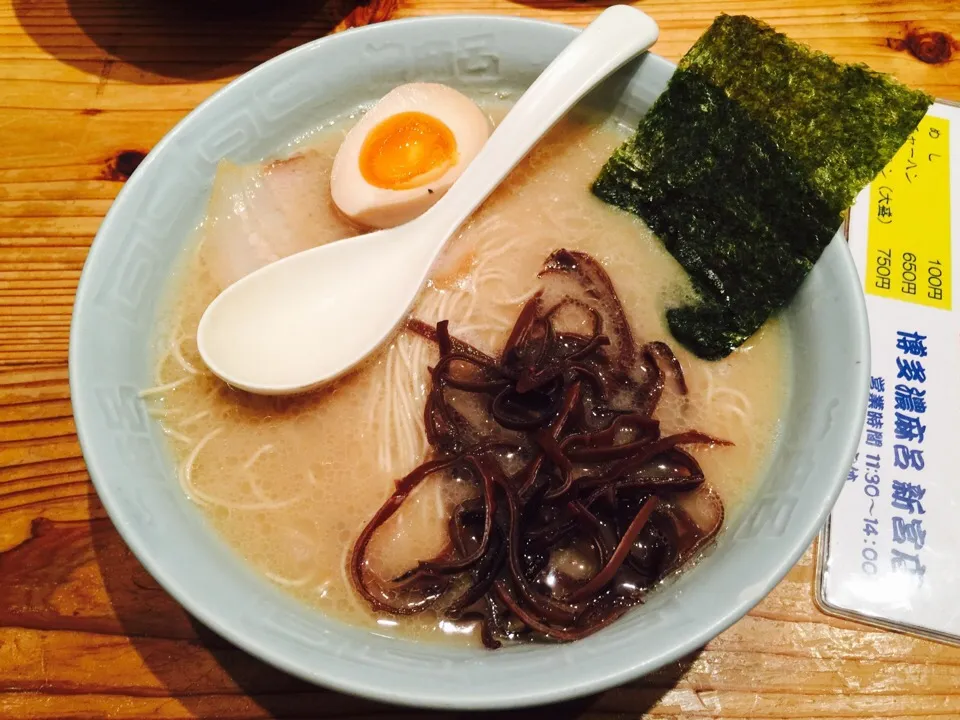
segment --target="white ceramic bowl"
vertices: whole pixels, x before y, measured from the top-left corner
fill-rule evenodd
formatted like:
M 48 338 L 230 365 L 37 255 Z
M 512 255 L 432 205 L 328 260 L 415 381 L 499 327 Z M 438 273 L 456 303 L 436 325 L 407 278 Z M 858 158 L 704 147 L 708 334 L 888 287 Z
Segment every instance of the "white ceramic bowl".
M 336 622 L 295 601 L 257 575 L 223 543 L 179 489 L 163 438 L 138 399 L 138 390 L 150 384 L 149 340 L 162 293 L 175 259 L 201 217 L 219 159 L 250 161 L 269 155 L 306 128 L 377 97 L 402 81 L 429 80 L 450 83 L 471 93 L 525 87 L 574 36 L 577 30 L 559 25 L 501 17 L 453 16 L 394 22 L 342 33 L 295 49 L 247 73 L 201 105 L 162 140 L 133 175 L 110 210 L 94 242 L 79 285 L 70 342 L 70 381 L 78 433 L 94 484 L 117 529 L 151 574 L 196 617 L 242 648 L 295 675 L 340 690 L 392 702 L 446 708 L 496 708 L 540 704 L 595 692 L 643 675 L 699 647 L 746 613 L 782 578 L 812 540 L 838 494 L 855 449 L 864 417 L 869 359 L 867 323 L 855 268 L 840 234 L 828 248 L 786 314 L 793 354 L 793 387 L 779 445 L 752 499 L 700 564 L 609 628 L 576 644 L 515 647 L 495 652 L 434 646 L 387 638 Z M 587 101 L 633 124 L 664 88 L 674 67 L 651 53 L 613 77 Z

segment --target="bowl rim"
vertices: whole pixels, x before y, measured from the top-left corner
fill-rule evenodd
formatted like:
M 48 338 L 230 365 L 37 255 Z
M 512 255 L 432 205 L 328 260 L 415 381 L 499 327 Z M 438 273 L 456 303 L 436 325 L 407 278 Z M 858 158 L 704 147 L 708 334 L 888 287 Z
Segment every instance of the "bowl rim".
M 94 436 L 88 433 L 89 425 L 83 420 L 91 411 L 78 389 L 82 381 L 78 374 L 78 331 L 92 292 L 89 269 L 98 263 L 105 246 L 96 240 L 110 231 L 124 199 L 188 123 L 224 96 L 240 93 L 262 70 L 311 52 L 317 45 L 333 45 L 367 35 L 374 36 L 387 26 L 439 26 L 477 21 L 565 33 L 572 39 L 581 29 L 563 23 L 508 15 L 466 13 L 397 19 L 322 37 L 283 52 L 240 75 L 205 99 L 183 118 L 150 150 L 139 169 L 119 192 L 105 216 L 92 243 L 78 283 L 70 329 L 68 360 L 69 384 L 79 444 L 94 487 L 115 528 L 141 564 L 184 609 L 240 649 L 300 679 L 348 694 L 409 707 L 466 710 L 486 710 L 527 707 L 557 702 L 600 692 L 637 678 L 698 649 L 743 617 L 775 587 L 803 554 L 826 519 L 844 484 L 838 480 L 818 509 L 775 566 L 771 567 L 764 582 L 755 584 L 739 595 L 738 600 L 667 650 L 657 650 L 644 659 L 626 661 L 617 671 L 595 676 L 583 671 L 579 680 L 564 680 L 564 685 L 525 690 L 498 688 L 495 694 L 465 692 L 460 698 L 441 691 L 430 694 L 416 691 L 377 688 L 375 675 L 366 679 L 332 671 L 331 667 L 310 668 L 245 633 L 240 624 L 223 621 L 211 604 L 167 573 L 162 563 L 154 559 L 149 547 L 102 479 L 106 475 Z M 861 292 L 856 307 L 858 334 L 850 339 L 853 350 L 868 361 L 860 363 L 863 391 L 853 405 L 863 419 L 867 399 L 866 380 L 869 374 L 869 334 L 865 303 Z M 854 457 L 862 429 L 862 425 L 841 429 L 845 436 L 840 445 L 849 459 Z M 840 253 L 840 269 L 851 283 L 859 287 L 859 276 L 848 249 Z M 675 64 L 651 52 L 650 56 L 674 68 Z M 846 238 L 842 228 L 833 242 Z

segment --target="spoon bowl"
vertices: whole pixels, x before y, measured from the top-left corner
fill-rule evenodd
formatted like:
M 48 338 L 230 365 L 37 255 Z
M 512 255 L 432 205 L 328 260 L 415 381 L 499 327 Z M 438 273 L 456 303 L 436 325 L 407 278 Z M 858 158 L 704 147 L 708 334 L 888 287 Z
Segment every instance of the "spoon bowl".
M 202 316 L 197 333 L 198 349 L 211 371 L 232 386 L 255 394 L 290 395 L 314 389 L 347 373 L 363 361 L 397 330 L 424 282 L 431 260 L 429 227 L 419 219 L 405 225 L 336 242 L 292 255 L 270 264 L 227 288 L 214 300 Z
M 451 189 L 425 214 L 404 225 L 313 248 L 272 263 L 229 286 L 206 310 L 197 329 L 197 349 L 211 371 L 230 385 L 259 395 L 288 395 L 312 390 L 350 372 L 388 340 L 406 317 L 441 250 L 458 229 L 559 119 L 606 77 L 654 44 L 660 32 L 657 25 L 648 15 L 630 6 L 616 5 L 607 9 L 567 46 L 524 93 Z

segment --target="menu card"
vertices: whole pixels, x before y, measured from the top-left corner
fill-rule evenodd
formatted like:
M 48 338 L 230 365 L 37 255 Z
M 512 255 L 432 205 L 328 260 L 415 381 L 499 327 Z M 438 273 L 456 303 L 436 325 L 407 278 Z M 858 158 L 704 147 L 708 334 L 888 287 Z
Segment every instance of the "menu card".
M 871 375 L 865 425 L 857 454 L 839 498 L 820 537 L 816 597 L 823 611 L 944 641 L 960 643 L 960 435 L 960 297 L 954 297 L 953 262 L 960 259 L 960 106 L 938 101 L 890 163 L 858 197 L 850 212 L 848 238 L 865 294 L 871 334 Z

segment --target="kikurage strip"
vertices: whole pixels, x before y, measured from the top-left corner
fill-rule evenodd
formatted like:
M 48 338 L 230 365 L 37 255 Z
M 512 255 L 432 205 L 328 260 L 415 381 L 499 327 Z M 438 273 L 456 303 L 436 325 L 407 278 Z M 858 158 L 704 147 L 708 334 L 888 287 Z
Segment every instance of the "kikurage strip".
M 669 346 L 660 342 L 636 345 L 617 294 L 601 265 L 585 254 L 559 250 L 545 262 L 544 286 L 578 293 L 550 301 L 541 292 L 525 305 L 499 358 L 494 359 L 451 335 L 445 320 L 435 328 L 414 320 L 407 328 L 436 343 L 441 355 L 431 373 L 431 387 L 425 413 L 433 457 L 397 483 L 397 489 L 359 535 L 349 559 L 351 583 L 374 610 L 402 616 L 432 609 L 451 618 L 478 619 L 483 644 L 494 649 L 507 639 L 577 640 L 599 630 L 642 601 L 646 591 L 686 561 L 718 532 L 723 522 L 722 504 L 705 482 L 701 467 L 677 446 L 727 444 L 694 430 L 663 437 L 653 416 L 668 371 L 681 394 L 687 393 L 681 366 Z M 459 504 L 451 513 L 449 549 L 391 580 L 376 577 L 365 562 L 370 539 L 427 475 L 447 470 L 473 482 L 478 495 Z M 561 551 L 578 554 L 585 565 L 596 568 L 591 577 L 576 580 L 557 559 Z M 694 494 L 711 502 L 715 512 L 698 524 L 680 505 Z M 586 329 L 564 327 L 561 308 L 584 309 Z

